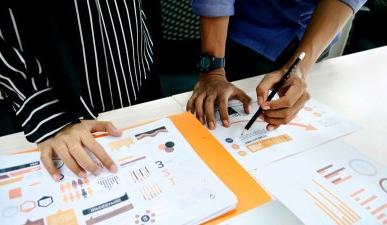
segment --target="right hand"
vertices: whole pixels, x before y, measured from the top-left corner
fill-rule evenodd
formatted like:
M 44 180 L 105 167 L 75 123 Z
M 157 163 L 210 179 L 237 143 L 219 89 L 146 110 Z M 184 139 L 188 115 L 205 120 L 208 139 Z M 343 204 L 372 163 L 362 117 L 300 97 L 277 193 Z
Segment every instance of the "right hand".
M 228 99 L 235 99 L 239 100 L 243 103 L 244 109 L 246 113 L 250 113 L 251 107 L 251 99 L 246 93 L 229 82 L 224 75 L 218 74 L 213 74 L 202 74 L 194 88 L 193 93 L 187 104 L 186 109 L 192 113 L 196 113 L 196 116 L 200 121 L 203 124 L 207 123 L 208 128 L 212 130 L 216 127 L 214 107 L 218 104 L 219 108 L 220 116 L 223 126 L 227 127 L 229 126 L 228 103 Z
M 121 136 L 121 131 L 114 127 L 113 123 L 107 122 L 103 122 L 92 120 L 83 120 L 81 123 L 69 125 L 64 128 L 54 136 L 38 144 L 38 147 L 41 152 L 41 161 L 55 181 L 59 181 L 61 178 L 61 172 L 56 168 L 52 159 L 53 156 L 58 156 L 71 171 L 80 177 L 86 177 L 88 171 L 96 175 L 100 174 L 101 169 L 94 160 L 90 157 L 85 148 L 86 146 L 110 172 L 117 172 L 118 169 L 109 155 L 105 151 L 101 145 L 96 141 L 92 134 L 93 132 L 102 131 L 106 132 L 110 135 L 115 136 Z

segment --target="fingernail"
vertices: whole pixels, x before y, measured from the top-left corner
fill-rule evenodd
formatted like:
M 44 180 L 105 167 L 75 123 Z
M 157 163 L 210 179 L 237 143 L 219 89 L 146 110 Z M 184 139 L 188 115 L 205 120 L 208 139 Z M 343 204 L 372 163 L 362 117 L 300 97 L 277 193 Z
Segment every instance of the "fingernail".
M 101 169 L 99 167 L 94 173 L 95 176 L 97 176 L 101 173 Z
M 210 130 L 215 129 L 215 125 L 214 122 L 210 121 L 212 122 L 209 122 L 209 128 L 212 129 Z
M 228 120 L 223 120 L 223 123 L 226 128 L 227 126 L 228 128 L 229 124 Z
M 274 130 L 274 126 L 270 125 L 268 125 L 267 130 L 270 131 Z
M 270 108 L 270 106 L 268 105 L 262 105 L 262 108 L 265 110 L 269 110 Z
M 87 176 L 86 172 L 82 171 L 80 172 L 79 172 L 78 176 L 82 178 L 85 178 Z
M 53 174 L 53 176 L 52 176 L 55 181 L 58 182 L 61 180 L 61 176 L 60 175 L 56 173 L 57 174 Z
M 109 171 L 113 173 L 117 173 L 118 172 L 118 168 L 114 163 L 109 169 Z
M 249 114 L 251 112 L 252 108 L 252 106 L 250 104 L 247 109 L 247 113 Z

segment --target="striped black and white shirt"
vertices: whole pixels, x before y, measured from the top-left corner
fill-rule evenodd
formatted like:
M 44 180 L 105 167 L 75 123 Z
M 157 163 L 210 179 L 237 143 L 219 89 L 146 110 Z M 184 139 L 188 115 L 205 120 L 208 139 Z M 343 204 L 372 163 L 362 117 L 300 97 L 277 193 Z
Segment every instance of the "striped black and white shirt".
M 146 25 L 146 16 L 142 8 L 142 0 L 1 0 L 0 7 L 0 91 L 2 96 L 11 103 L 27 139 L 32 142 L 40 142 L 51 136 L 70 123 L 78 122 L 78 118 L 96 118 L 98 113 L 126 106 L 137 103 L 144 83 L 148 82 L 153 66 L 153 45 L 149 30 Z

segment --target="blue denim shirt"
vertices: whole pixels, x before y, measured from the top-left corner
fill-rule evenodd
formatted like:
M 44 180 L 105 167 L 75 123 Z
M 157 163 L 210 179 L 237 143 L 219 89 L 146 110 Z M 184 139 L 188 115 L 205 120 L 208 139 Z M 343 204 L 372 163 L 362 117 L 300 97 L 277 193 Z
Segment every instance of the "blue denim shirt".
M 231 16 L 228 37 L 238 43 L 256 51 L 270 60 L 274 62 L 277 58 L 293 39 L 297 37 L 300 41 L 305 31 L 305 30 L 311 19 L 314 10 L 319 1 L 317 0 L 192 0 L 192 5 L 194 13 L 200 16 L 207 16 L 211 17 L 222 16 Z M 356 13 L 367 0 L 339 0 L 351 7 Z

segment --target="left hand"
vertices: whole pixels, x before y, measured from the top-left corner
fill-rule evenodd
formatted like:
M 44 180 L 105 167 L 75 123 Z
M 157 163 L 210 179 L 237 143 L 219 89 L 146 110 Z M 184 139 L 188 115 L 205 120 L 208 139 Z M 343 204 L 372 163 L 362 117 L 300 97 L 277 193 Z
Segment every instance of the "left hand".
M 307 90 L 307 85 L 303 75 L 301 71 L 297 68 L 286 82 L 284 86 L 279 90 L 278 94 L 281 98 L 267 102 L 266 100 L 269 92 L 274 86 L 281 78 L 285 70 L 286 69 L 281 69 L 270 73 L 266 75 L 256 89 L 258 103 L 264 110 L 260 117 L 268 124 L 266 128 L 270 131 L 275 129 L 284 124 L 288 123 L 295 118 L 297 113 L 302 109 L 304 105 L 310 98 L 310 96 Z

